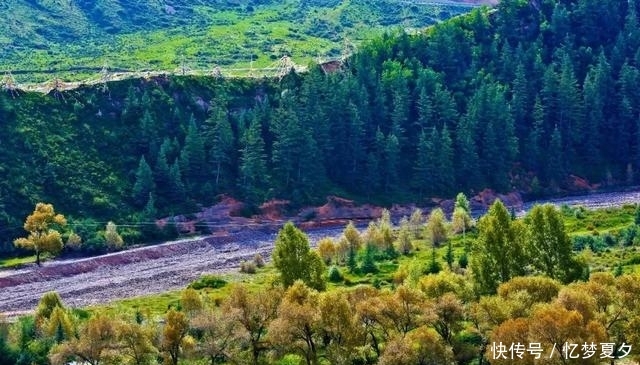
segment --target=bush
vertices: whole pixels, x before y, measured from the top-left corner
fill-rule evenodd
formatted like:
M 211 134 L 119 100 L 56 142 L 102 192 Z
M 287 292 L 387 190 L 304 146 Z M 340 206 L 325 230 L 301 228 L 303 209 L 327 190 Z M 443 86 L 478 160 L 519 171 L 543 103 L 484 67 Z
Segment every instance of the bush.
M 625 262 L 625 266 L 628 265 L 636 265 L 640 264 L 640 255 L 635 255 Z
M 254 274 L 256 273 L 257 269 L 256 263 L 253 261 L 242 261 L 240 265 L 240 271 L 241 273 Z
M 635 238 L 638 236 L 637 233 L 637 227 L 636 225 L 632 225 L 622 230 L 621 234 L 620 232 L 620 237 L 624 246 L 632 246 L 634 243 Z
M 374 256 L 375 258 L 375 248 L 371 244 L 367 244 L 364 255 L 361 267 L 360 268 L 360 272 L 364 274 L 377 273 L 378 269 L 375 263 Z
M 586 208 L 582 207 L 584 206 L 578 206 L 574 211 L 574 217 L 577 219 L 581 220 L 585 218 L 586 216 Z
M 336 266 L 332 266 L 330 270 L 329 269 L 329 274 L 328 278 L 330 282 L 335 282 L 333 283 L 341 282 L 343 279 L 343 277 L 340 271 Z
M 442 269 L 442 268 L 439 262 L 435 261 L 431 261 L 427 266 L 425 270 L 425 274 L 435 274 L 439 273 Z
M 263 258 L 261 254 L 258 253 L 254 256 L 253 261 L 255 263 L 256 267 L 261 268 L 265 266 L 265 263 Z
M 436 257 L 436 253 L 435 249 L 432 249 L 432 256 L 430 261 L 427 265 L 425 269 L 425 274 L 435 274 L 439 273 L 442 269 L 441 264 L 437 261 Z
M 193 289 L 198 290 L 205 288 L 209 288 L 216 289 L 224 287 L 227 283 L 227 281 L 215 275 L 203 275 L 195 281 L 191 283 L 188 287 Z
M 588 247 L 592 247 L 594 239 L 593 236 L 574 236 L 573 239 L 573 249 L 576 251 L 581 251 Z
M 566 204 L 562 204 L 560 208 L 562 214 L 566 216 L 570 216 L 574 214 L 574 210 L 570 206 Z
M 608 233 L 607 233 L 602 236 L 603 243 L 607 246 L 610 247 L 617 245 L 617 241 L 614 237 L 614 236 Z
M 460 268 L 465 269 L 468 265 L 468 257 L 466 252 L 460 256 L 458 260 L 458 264 Z

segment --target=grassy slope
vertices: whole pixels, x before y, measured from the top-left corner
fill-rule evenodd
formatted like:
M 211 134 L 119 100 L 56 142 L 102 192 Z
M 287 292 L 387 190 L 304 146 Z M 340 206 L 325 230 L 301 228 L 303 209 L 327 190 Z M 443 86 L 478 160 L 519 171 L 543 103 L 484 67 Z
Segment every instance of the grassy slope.
M 571 236 L 593 232 L 585 227 L 597 224 L 598 234 L 613 233 L 629 226 L 633 221 L 635 207 L 626 206 L 622 208 L 610 208 L 585 212 L 584 218 L 577 218 L 573 211 L 564 210 L 565 225 Z M 380 270 L 377 274 L 361 275 L 348 274 L 346 267 L 341 265 L 340 269 L 346 280 L 341 283 L 328 283 L 328 291 L 334 288 L 364 284 L 372 285 L 375 281 L 381 281 L 383 287 L 391 285 L 395 272 L 401 267 L 407 267 L 417 263 L 423 265 L 428 263 L 431 258 L 431 250 L 426 241 L 422 240 L 416 240 L 413 245 L 418 249 L 410 256 L 400 256 L 396 262 L 388 260 L 376 263 Z M 138 310 L 153 315 L 159 315 L 165 312 L 168 306 L 179 306 L 180 291 L 175 291 L 161 294 L 117 301 L 110 304 L 91 308 L 105 310 L 111 314 L 120 313 L 134 313 Z M 634 256 L 639 255 L 640 247 L 637 245 L 625 248 L 613 247 L 598 253 L 583 252 L 589 262 L 592 271 L 613 271 L 620 261 L 625 262 Z M 256 289 L 267 284 L 277 273 L 273 266 L 268 265 L 264 268 L 258 269 L 258 273 L 253 275 L 236 273 L 221 276 L 229 282 L 240 282 L 248 284 L 250 288 Z M 230 285 L 217 289 L 203 289 L 201 293 L 214 302 L 226 297 L 229 292 Z M 462 235 L 452 237 L 452 244 L 456 260 L 464 252 L 464 245 Z M 447 265 L 443 258 L 447 249 L 445 245 L 436 250 L 438 259 L 444 269 Z M 640 272 L 640 263 L 622 267 L 625 273 Z M 474 234 L 468 234 L 465 239 L 469 241 L 474 238 Z
M 162 0 L 146 2 L 131 2 L 123 0 L 106 0 L 69 5 L 54 1 L 38 0 L 10 0 L 1 6 L 11 13 L 10 19 L 0 25 L 0 70 L 11 70 L 18 82 L 50 80 L 54 75 L 66 79 L 83 79 L 95 74 L 96 70 L 63 71 L 73 67 L 101 68 L 105 63 L 111 68 L 134 70 L 173 70 L 183 63 L 193 69 L 212 69 L 216 64 L 227 68 L 248 67 L 252 59 L 256 68 L 268 66 L 285 54 L 291 55 L 296 63 L 304 65 L 318 56 L 338 56 L 342 50 L 345 38 L 357 43 L 387 29 L 398 27 L 423 27 L 469 9 L 465 7 L 447 6 L 409 6 L 397 0 L 383 0 L 372 2 L 361 0 L 307 1 L 295 0 L 273 1 L 241 0 L 237 1 L 223 0 L 212 2 L 197 0 L 179 0 L 170 2 L 171 8 Z

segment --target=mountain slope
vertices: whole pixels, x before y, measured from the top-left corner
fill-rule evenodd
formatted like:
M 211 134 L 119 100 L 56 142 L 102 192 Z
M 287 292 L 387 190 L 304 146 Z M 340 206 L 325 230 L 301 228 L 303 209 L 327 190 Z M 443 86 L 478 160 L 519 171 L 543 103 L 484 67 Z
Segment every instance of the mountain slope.
M 336 56 L 341 53 L 345 38 L 357 43 L 391 27 L 422 27 L 468 10 L 476 4 L 462 2 L 443 5 L 392 0 L 367 1 L 361 0 L 306 1 L 296 0 L 275 1 L 267 0 L 174 0 L 136 1 L 124 0 L 74 1 L 64 0 L 8 0 L 0 4 L 0 11 L 9 15 L 0 25 L 0 70 L 11 71 L 18 80 L 27 81 L 49 80 L 54 75 L 66 78 L 81 79 L 107 65 L 112 68 L 133 70 L 148 69 L 170 71 L 183 64 L 200 69 L 212 69 L 216 64 L 228 67 L 247 66 L 253 62 L 256 67 L 265 67 L 285 54 L 291 55 L 296 62 L 304 64 L 319 56 Z M 68 70 L 87 67 L 95 70 L 82 72 Z

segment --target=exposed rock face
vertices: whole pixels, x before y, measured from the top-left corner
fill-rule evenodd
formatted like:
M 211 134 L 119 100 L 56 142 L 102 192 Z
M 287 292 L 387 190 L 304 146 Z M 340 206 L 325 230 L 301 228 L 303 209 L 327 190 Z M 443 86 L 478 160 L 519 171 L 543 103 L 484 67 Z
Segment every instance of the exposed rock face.
M 470 199 L 470 205 L 472 210 L 486 210 L 490 205 L 494 203 L 496 199 L 500 199 L 507 207 L 511 207 L 520 208 L 523 206 L 523 202 L 522 197 L 519 192 L 512 192 L 505 194 L 498 194 L 494 191 L 490 189 L 485 189 L 475 196 Z
M 569 175 L 569 180 L 570 184 L 569 186 L 569 190 L 576 191 L 591 191 L 599 188 L 602 184 L 591 184 L 587 179 L 574 175 Z
M 298 222 L 304 228 L 331 226 L 344 224 L 349 221 L 367 221 L 381 217 L 382 212 L 382 208 L 368 204 L 358 205 L 353 201 L 335 196 L 328 196 L 327 203 L 322 206 L 305 208 L 300 211 L 295 218 L 293 222 Z
M 291 202 L 287 200 L 278 200 L 274 199 L 267 202 L 263 203 L 260 207 L 261 216 L 266 219 L 273 220 L 280 220 L 284 219 L 291 214 Z

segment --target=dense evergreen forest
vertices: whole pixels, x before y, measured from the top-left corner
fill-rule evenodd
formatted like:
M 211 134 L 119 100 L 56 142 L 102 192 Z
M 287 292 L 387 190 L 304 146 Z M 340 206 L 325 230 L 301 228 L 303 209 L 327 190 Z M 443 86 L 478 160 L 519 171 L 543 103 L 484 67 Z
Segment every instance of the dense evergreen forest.
M 569 173 L 610 184 L 631 184 L 640 179 L 640 135 L 639 131 L 640 31 L 637 14 L 638 1 L 535 1 L 505 0 L 494 10 L 484 8 L 429 28 L 422 35 L 390 34 L 364 45 L 346 64 L 343 71 L 326 73 L 318 66 L 305 75 L 290 74 L 281 80 L 251 80 L 179 77 L 125 81 L 46 96 L 5 91 L 0 97 L 0 170 L 5 177 L 0 183 L 0 227 L 5 251 L 10 249 L 12 239 L 22 234 L 21 223 L 36 201 L 52 202 L 87 243 L 100 246 L 99 231 L 107 220 L 134 223 L 172 214 L 192 212 L 215 201 L 217 194 L 228 193 L 255 205 L 271 198 L 288 198 L 297 205 L 322 201 L 329 192 L 380 202 L 419 201 L 434 196 L 450 196 L 457 191 L 474 192 L 487 186 L 502 191 L 517 189 L 533 193 L 553 192 L 566 186 Z M 134 242 L 150 236 L 132 224 L 125 237 Z

